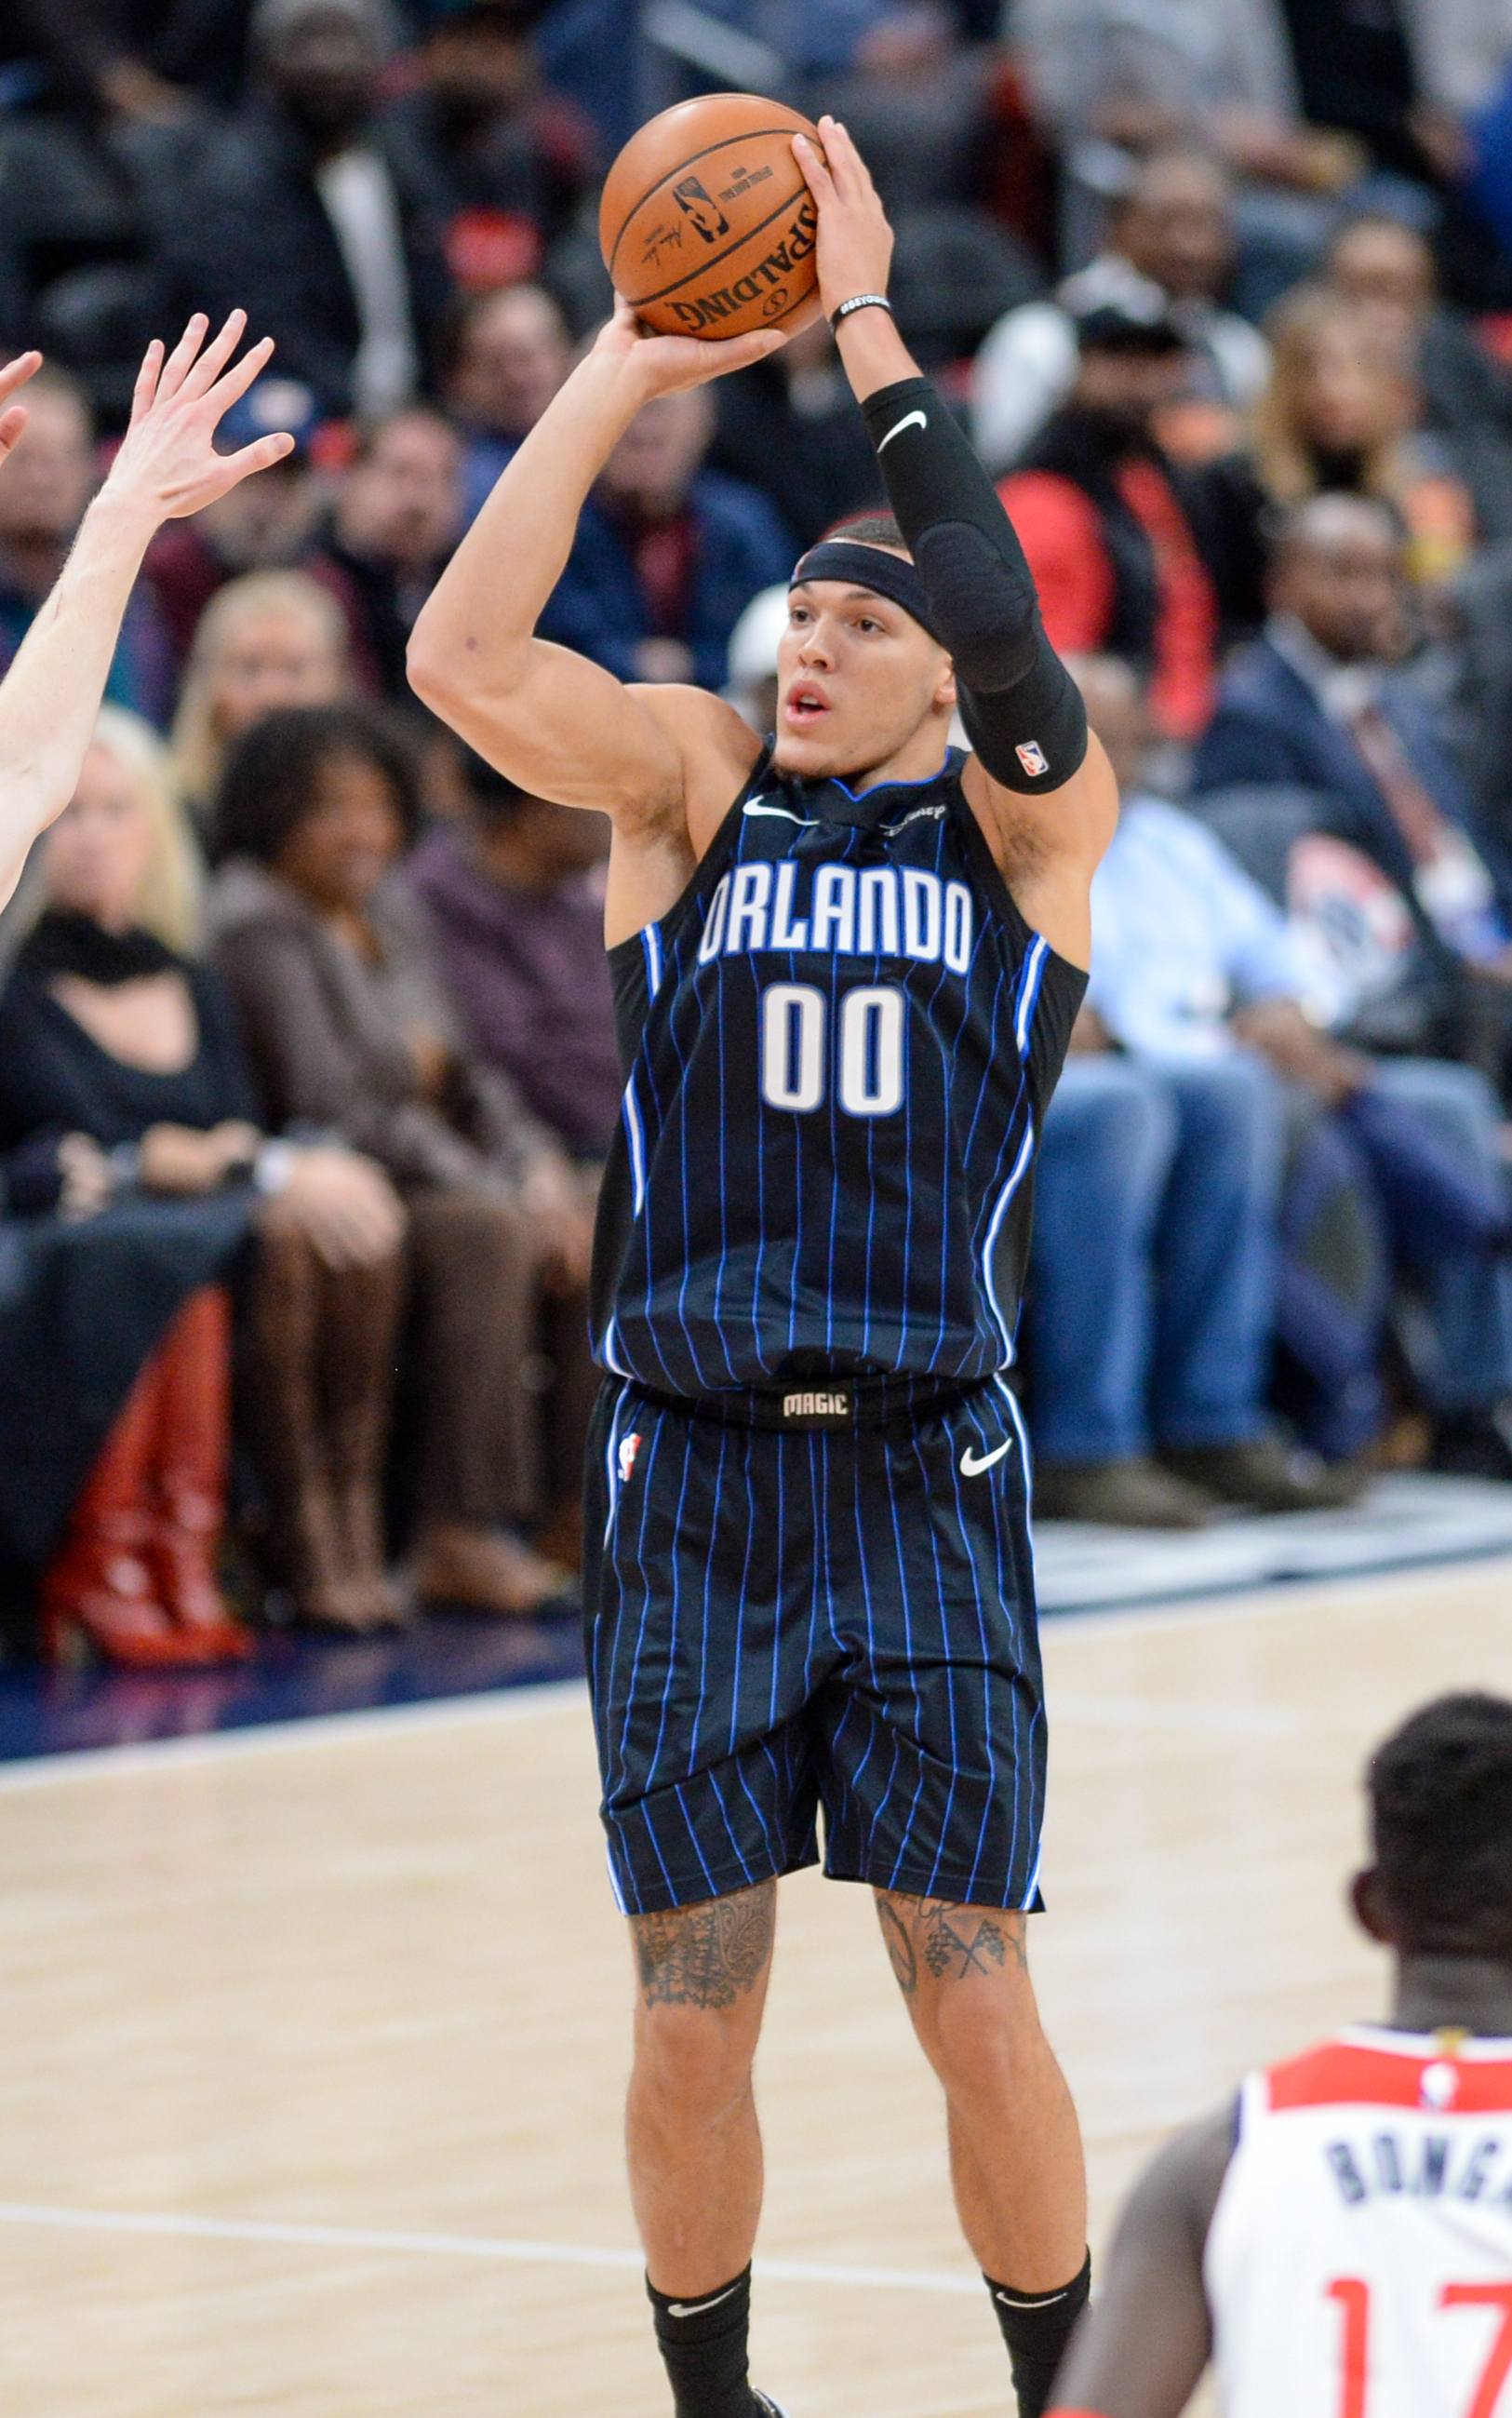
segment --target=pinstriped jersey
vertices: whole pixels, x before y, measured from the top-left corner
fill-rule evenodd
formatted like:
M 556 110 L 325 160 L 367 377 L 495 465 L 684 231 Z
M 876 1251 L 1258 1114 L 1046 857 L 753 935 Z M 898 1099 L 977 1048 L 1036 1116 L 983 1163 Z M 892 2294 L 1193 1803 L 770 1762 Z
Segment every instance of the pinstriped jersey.
M 1512 2041 L 1413 2035 L 1360 2026 L 1245 2084 L 1236 2147 L 1210 2225 L 1204 2261 L 1221 2409 L 1229 2418 L 1494 2418 L 1512 2412 Z
M 939 775 L 862 789 L 783 774 L 763 756 L 684 895 L 667 915 L 609 953 L 626 1086 L 602 1197 L 594 1271 L 594 1348 L 609 1370 L 681 1398 L 808 1375 L 983 1380 L 1012 1362 L 1029 1235 L 1033 1150 L 1086 981 L 1026 925 L 999 872 L 959 786 L 964 757 L 953 750 Z

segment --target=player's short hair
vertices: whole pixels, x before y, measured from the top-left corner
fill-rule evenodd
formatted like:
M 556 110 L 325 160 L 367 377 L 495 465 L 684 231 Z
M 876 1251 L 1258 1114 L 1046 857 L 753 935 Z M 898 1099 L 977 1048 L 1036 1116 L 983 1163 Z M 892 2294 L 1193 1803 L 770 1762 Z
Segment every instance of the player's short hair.
M 887 548 L 909 554 L 908 543 L 895 518 L 890 512 L 879 511 L 849 516 L 836 523 L 824 532 L 824 542 L 839 541 Z
M 1444 1695 L 1418 1710 L 1374 1752 L 1367 1771 L 1378 1884 L 1401 1932 L 1400 1945 L 1409 1951 L 1481 1954 L 1512 1960 L 1512 1702 L 1482 1691 Z
M 356 757 L 375 768 L 389 781 L 407 838 L 413 838 L 420 822 L 421 802 L 414 754 L 406 738 L 381 709 L 359 703 L 281 709 L 262 716 L 237 742 L 227 762 L 214 821 L 214 857 L 219 861 L 237 854 L 271 865 L 285 841 L 313 809 L 322 767 L 333 758 Z

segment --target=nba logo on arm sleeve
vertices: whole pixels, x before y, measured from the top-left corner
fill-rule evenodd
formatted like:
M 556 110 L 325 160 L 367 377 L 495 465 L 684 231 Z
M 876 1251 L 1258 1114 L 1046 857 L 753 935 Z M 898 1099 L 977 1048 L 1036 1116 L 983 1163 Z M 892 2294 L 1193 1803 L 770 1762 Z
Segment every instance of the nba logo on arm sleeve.
M 1042 777 L 1049 769 L 1046 758 L 1037 742 L 1029 741 L 1016 746 L 1016 752 L 1026 773 L 1031 777 Z

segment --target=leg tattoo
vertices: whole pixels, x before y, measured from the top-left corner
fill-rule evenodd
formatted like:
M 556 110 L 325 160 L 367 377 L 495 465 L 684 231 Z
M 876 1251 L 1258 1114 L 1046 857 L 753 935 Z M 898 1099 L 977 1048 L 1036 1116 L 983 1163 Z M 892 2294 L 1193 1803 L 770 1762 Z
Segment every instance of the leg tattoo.
M 728 2008 L 758 1983 L 770 1957 L 774 1935 L 775 1883 L 768 1882 L 734 1895 L 696 1905 L 633 1918 L 631 1926 L 641 1994 L 647 2004 L 683 2004 L 714 2009 Z
M 879 1921 L 895 1977 L 906 1997 L 916 1995 L 922 1967 L 937 1982 L 1000 1970 L 1011 1961 L 1022 1971 L 1028 1972 L 1025 1919 L 1021 1913 L 991 1911 L 947 1901 L 879 1895 L 877 1899 Z

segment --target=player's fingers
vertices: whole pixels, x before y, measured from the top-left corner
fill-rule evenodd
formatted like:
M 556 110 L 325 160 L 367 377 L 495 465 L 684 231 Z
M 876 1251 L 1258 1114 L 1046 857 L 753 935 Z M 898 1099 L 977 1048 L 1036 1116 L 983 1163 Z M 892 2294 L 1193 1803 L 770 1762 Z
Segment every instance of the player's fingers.
M 165 349 L 160 339 L 154 338 L 149 344 L 134 382 L 130 424 L 133 427 L 150 408 L 155 399 Z
M 811 191 L 821 204 L 834 195 L 834 186 L 824 157 L 809 137 L 800 133 L 792 139 L 792 149 Z
M 23 406 L 16 406 L 0 415 L 0 459 L 9 452 L 23 432 L 27 420 L 27 413 Z
M 700 349 L 717 358 L 710 363 L 709 375 L 726 375 L 768 357 L 787 344 L 788 330 L 783 329 L 752 330 L 741 336 L 716 343 L 707 343 Z
M 238 308 L 231 313 L 219 333 L 194 361 L 183 383 L 185 399 L 197 399 L 208 391 L 230 359 L 246 327 L 247 317 L 245 311 Z
M 223 459 L 227 489 L 248 476 L 270 467 L 289 454 L 295 448 L 295 437 L 289 433 L 279 433 L 258 439 Z
M 0 369 L 0 402 L 11 394 L 31 376 L 41 364 L 42 357 L 39 351 L 34 348 L 18 356 Z
M 819 129 L 828 173 L 837 196 L 844 202 L 857 198 L 859 156 L 846 130 L 837 119 L 827 115 L 819 120 Z
M 265 337 L 250 349 L 237 363 L 214 384 L 209 391 L 208 400 L 214 407 L 218 418 L 244 394 L 263 370 L 275 348 L 273 338 Z
M 203 313 L 196 313 L 191 317 L 178 342 L 164 360 L 158 385 L 156 401 L 164 402 L 178 391 L 203 342 L 208 327 L 208 320 Z

